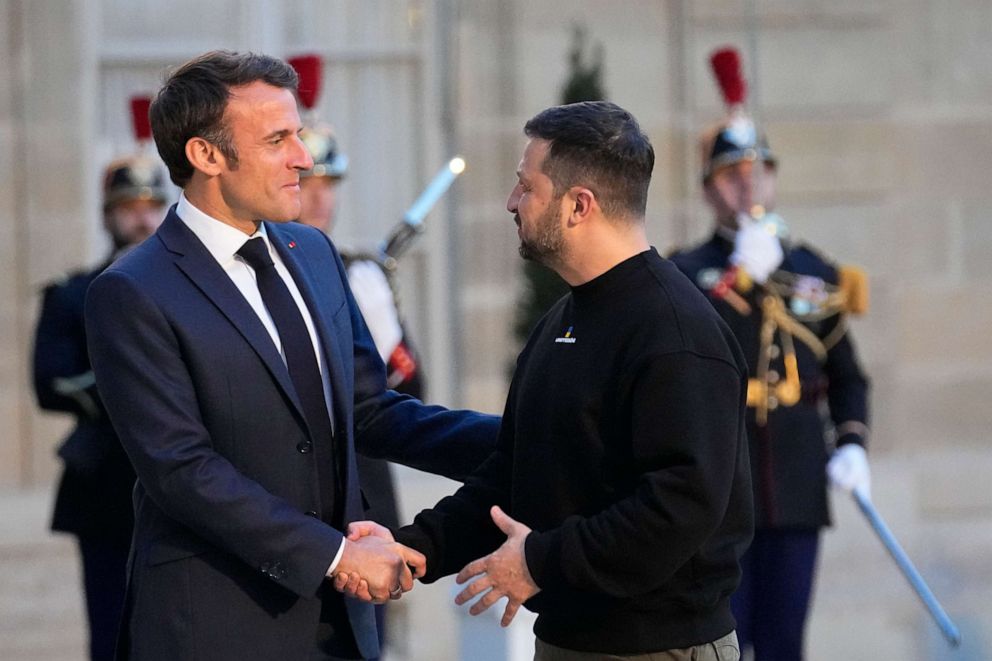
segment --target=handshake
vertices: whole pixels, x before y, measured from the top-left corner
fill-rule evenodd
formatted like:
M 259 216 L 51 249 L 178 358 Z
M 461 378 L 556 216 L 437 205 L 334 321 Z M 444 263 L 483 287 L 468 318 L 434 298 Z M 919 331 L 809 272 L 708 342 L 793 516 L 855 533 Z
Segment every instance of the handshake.
M 341 559 L 329 576 L 336 590 L 354 598 L 378 604 L 397 599 L 412 589 L 414 579 L 421 578 L 426 574 L 426 559 L 424 555 L 395 541 L 389 529 L 370 521 L 349 523 L 344 550 Z M 524 541 L 532 529 L 510 517 L 497 506 L 492 506 L 490 513 L 493 521 L 507 537 L 506 541 L 491 554 L 468 563 L 455 578 L 460 585 L 472 581 L 455 597 L 455 604 L 462 605 L 477 596 L 482 595 L 470 608 L 470 614 L 479 615 L 505 596 L 508 601 L 501 622 L 502 626 L 508 626 L 523 603 L 540 591 L 530 574 L 524 553 Z
M 329 575 L 336 590 L 364 601 L 380 604 L 392 599 L 398 599 L 413 588 L 413 580 L 424 576 L 426 572 L 426 559 L 424 555 L 395 541 L 389 529 L 369 520 L 349 524 L 344 550 L 339 563 Z

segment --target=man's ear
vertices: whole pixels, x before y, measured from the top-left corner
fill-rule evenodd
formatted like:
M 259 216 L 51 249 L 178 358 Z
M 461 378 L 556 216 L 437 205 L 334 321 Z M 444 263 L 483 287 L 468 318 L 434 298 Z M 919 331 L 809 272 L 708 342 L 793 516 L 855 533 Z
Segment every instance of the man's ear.
M 219 174 L 226 163 L 225 157 L 213 144 L 201 137 L 193 137 L 188 140 L 185 146 L 185 154 L 192 167 L 208 176 L 215 176 Z
M 568 220 L 570 225 L 575 225 L 587 221 L 598 208 L 598 203 L 593 192 L 589 189 L 584 187 L 574 187 L 568 192 L 573 201 L 573 208 Z

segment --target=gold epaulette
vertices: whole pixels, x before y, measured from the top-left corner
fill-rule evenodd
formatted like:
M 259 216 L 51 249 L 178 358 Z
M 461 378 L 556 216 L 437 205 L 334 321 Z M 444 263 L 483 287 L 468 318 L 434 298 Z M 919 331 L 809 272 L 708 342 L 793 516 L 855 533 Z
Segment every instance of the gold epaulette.
M 867 313 L 869 309 L 869 290 L 867 273 L 860 267 L 849 265 L 838 266 L 839 288 L 844 297 L 844 312 L 855 315 L 862 315 Z

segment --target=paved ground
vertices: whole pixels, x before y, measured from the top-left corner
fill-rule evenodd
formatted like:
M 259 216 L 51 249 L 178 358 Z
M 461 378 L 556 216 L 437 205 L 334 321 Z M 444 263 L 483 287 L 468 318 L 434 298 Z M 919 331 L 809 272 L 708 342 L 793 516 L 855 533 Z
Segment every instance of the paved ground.
M 992 623 L 987 609 L 992 600 L 992 577 L 987 568 L 992 552 L 992 528 L 988 514 L 992 509 L 992 460 L 984 453 L 963 452 L 910 458 L 887 457 L 874 463 L 873 495 L 876 504 L 965 636 L 964 646 L 952 653 L 849 499 L 834 497 L 836 526 L 825 534 L 807 644 L 809 659 L 936 661 L 977 661 L 992 658 Z M 0 661 L 80 661 L 85 659 L 85 627 L 75 545 L 71 538 L 52 535 L 47 529 L 52 489 L 0 493 Z M 507 633 L 498 627 L 498 610 L 473 619 L 453 606 L 454 584 L 450 577 L 431 586 L 419 587 L 394 606 L 391 635 L 394 643 L 385 661 L 521 661 L 532 656 L 531 616 L 522 610 Z M 400 468 L 402 518 L 406 521 L 458 486 L 446 480 Z
M 7 661 L 75 661 L 85 658 L 86 641 L 84 616 L 76 549 L 72 537 L 53 535 L 47 528 L 51 504 L 51 489 L 0 494 L 0 564 L 4 568 L 0 575 L 0 659 Z
M 47 529 L 53 489 L 45 488 L 26 491 L 0 492 L 0 661 L 83 661 L 86 657 L 85 619 L 76 548 L 72 537 L 53 534 Z M 468 619 L 453 606 L 453 581 L 447 579 L 434 585 L 420 588 L 393 606 L 391 639 L 394 645 L 383 661 L 454 661 L 459 658 L 480 661 L 499 661 L 530 658 L 533 649 L 530 614 L 523 614 L 507 635 L 498 625 L 496 615 Z M 403 512 L 408 521 L 420 510 L 453 490 L 457 485 L 449 481 L 401 469 Z

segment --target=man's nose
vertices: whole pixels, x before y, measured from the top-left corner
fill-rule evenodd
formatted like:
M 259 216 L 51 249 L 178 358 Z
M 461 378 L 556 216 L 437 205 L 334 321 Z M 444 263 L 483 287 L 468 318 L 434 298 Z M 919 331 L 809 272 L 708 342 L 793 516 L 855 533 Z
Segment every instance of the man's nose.
M 294 138 L 294 143 L 296 147 L 294 155 L 293 168 L 299 170 L 309 170 L 313 168 L 314 162 L 309 150 L 297 134 Z
M 507 211 L 511 213 L 516 213 L 518 205 L 520 195 L 519 194 L 519 185 L 514 187 L 509 196 L 507 200 L 506 207 Z
M 753 170 L 753 162 L 749 161 L 743 161 L 738 166 L 737 173 L 741 181 L 749 185 L 752 183 L 754 175 Z

